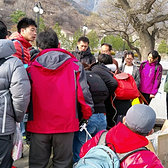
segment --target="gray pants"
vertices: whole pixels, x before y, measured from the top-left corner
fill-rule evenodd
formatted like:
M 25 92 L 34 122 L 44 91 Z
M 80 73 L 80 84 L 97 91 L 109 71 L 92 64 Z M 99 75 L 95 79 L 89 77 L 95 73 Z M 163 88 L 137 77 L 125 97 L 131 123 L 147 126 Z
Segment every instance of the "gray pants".
M 29 160 L 29 168 L 46 168 L 48 164 L 51 154 L 52 149 L 53 151 L 53 159 L 52 157 L 53 164 L 53 168 L 68 168 L 69 163 L 71 162 L 72 156 L 72 148 L 74 133 L 70 133 L 44 134 L 39 134 L 31 133 L 30 143 Z
M 12 154 L 13 144 L 13 134 L 11 135 L 0 135 L 0 168 L 11 168 L 13 163 L 13 160 L 11 154 Z

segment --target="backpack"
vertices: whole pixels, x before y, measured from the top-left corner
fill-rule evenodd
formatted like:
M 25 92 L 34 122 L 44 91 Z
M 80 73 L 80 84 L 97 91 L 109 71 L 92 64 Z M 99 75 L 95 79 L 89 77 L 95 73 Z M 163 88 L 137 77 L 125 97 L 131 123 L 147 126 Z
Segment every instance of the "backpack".
M 101 145 L 99 145 L 90 149 L 85 156 L 78 161 L 76 165 L 74 165 L 74 168 L 119 168 L 120 164 L 119 160 L 117 156 L 109 147 Z
M 101 135 L 98 143 L 97 146 L 94 147 L 89 150 L 84 157 L 80 159 L 77 163 L 74 164 L 73 168 L 120 168 L 120 162 L 121 162 L 125 159 L 130 155 L 136 152 L 144 150 L 149 150 L 145 147 L 139 148 L 130 152 L 119 154 L 110 149 L 109 147 L 104 145 L 105 144 L 106 144 L 105 138 L 106 138 L 107 131 L 104 131 Z
M 114 77 L 118 84 L 117 88 L 114 93 L 115 93 L 115 98 L 121 100 L 127 100 L 134 99 L 138 97 L 139 97 L 139 92 L 136 84 L 134 79 L 131 74 L 126 73 L 122 72 L 124 73 L 120 73 L 112 76 Z

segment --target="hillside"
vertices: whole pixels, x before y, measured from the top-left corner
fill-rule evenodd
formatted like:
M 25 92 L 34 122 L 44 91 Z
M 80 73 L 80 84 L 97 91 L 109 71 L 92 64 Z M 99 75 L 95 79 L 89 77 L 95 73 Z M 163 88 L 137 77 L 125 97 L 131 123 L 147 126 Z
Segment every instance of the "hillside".
M 87 16 L 89 16 L 90 12 L 89 13 L 90 9 L 89 11 L 82 6 L 81 5 L 81 4 L 76 2 L 73 0 L 67 0 L 69 3 L 70 1 L 70 3 L 78 12 Z
M 98 5 L 100 1 L 103 1 L 101 0 L 73 0 L 80 5 L 80 6 L 88 11 L 92 11 L 90 12 L 95 11 L 97 10 L 97 5 Z
M 81 7 L 75 2 L 72 0 L 56 0 L 58 1 L 52 0 L 43 0 L 39 1 L 41 2 L 44 12 L 41 16 L 42 17 L 44 21 L 46 26 L 50 26 L 52 27 L 57 21 L 61 27 L 66 30 L 73 32 L 80 28 L 83 24 L 85 21 L 86 16 L 89 15 L 87 11 Z M 7 25 L 9 30 L 11 28 L 12 24 L 12 23 L 9 16 L 13 11 L 20 10 L 26 13 L 27 16 L 36 19 L 36 15 L 33 10 L 34 5 L 38 1 L 34 0 L 1 0 L 0 3 L 0 19 L 4 21 Z

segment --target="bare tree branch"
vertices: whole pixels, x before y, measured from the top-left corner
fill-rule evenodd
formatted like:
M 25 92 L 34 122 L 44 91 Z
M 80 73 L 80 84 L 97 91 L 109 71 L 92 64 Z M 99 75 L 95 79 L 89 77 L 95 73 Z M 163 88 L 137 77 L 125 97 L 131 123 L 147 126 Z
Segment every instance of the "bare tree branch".
M 157 0 L 148 0 L 140 9 L 134 10 L 132 9 L 127 12 L 131 15 L 132 14 L 147 14 L 151 11 L 153 3 Z
M 146 26 L 147 28 L 152 26 L 156 23 L 161 22 L 168 20 L 168 14 L 164 15 L 161 15 L 157 16 L 147 23 L 146 22 Z
M 101 6 L 101 10 L 99 10 L 100 14 L 98 19 L 96 17 L 95 22 L 99 20 L 99 26 L 98 30 L 103 30 L 103 33 L 110 34 L 117 34 L 121 36 L 127 43 L 131 49 L 136 50 L 136 52 L 141 56 L 142 54 L 142 60 L 146 59 L 147 55 L 147 53 L 155 47 L 155 40 L 159 37 L 163 36 L 163 32 L 164 33 L 166 38 L 168 34 L 168 11 L 166 10 L 168 6 L 168 1 L 166 0 L 116 0 L 114 1 L 110 0 L 106 0 L 107 4 L 103 3 Z M 134 46 L 134 42 L 132 42 L 132 36 L 137 36 L 139 39 L 140 48 L 138 50 L 138 48 Z M 104 25 L 103 26 L 100 24 L 104 23 Z
M 121 8 L 127 12 L 127 14 L 131 15 L 138 14 L 147 14 L 151 11 L 153 3 L 157 0 L 149 0 L 139 9 L 135 9 L 131 8 L 127 0 L 118 0 L 119 3 L 117 4 L 116 2 L 115 6 L 119 8 Z

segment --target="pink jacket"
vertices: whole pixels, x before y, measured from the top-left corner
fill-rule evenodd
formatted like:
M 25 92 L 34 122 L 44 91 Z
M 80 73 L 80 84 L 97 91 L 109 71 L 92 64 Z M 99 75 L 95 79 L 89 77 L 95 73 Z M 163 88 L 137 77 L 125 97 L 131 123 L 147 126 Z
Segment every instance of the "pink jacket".
M 148 61 L 143 61 L 145 62 L 141 63 L 139 71 L 140 71 L 140 81 L 139 90 L 144 93 L 155 95 L 157 94 L 155 93 L 157 93 L 160 86 L 162 75 L 162 68 L 161 64 L 158 64 L 157 70 L 155 73 L 155 68 L 157 63 L 158 63 L 157 61 L 150 64 Z M 143 64 L 146 62 L 145 67 Z
M 81 63 L 77 60 L 68 52 L 62 49 L 46 49 L 39 53 L 35 61 L 31 62 L 27 70 L 30 77 L 31 84 L 32 90 L 32 97 L 30 105 L 29 114 L 29 120 L 27 124 L 27 131 L 37 133 L 47 134 L 56 133 L 61 133 L 74 132 L 79 130 L 78 112 L 77 108 L 80 103 L 81 110 L 83 114 L 83 119 L 88 119 L 92 114 L 93 103 L 87 82 L 85 73 Z
M 113 145 L 117 153 L 123 153 L 128 152 L 147 145 L 149 143 L 148 142 L 147 138 L 137 134 L 133 132 L 124 125 L 121 123 L 119 123 L 119 124 L 109 130 L 106 136 L 106 141 L 108 146 L 113 150 Z M 130 155 L 126 159 L 121 162 L 121 168 L 147 168 L 147 167 L 152 168 L 163 168 L 163 167 L 160 161 L 154 153 L 150 151 L 146 150 L 142 151 L 140 151 Z M 86 154 L 89 149 L 97 145 L 99 138 L 103 131 L 100 131 L 100 132 L 96 134 L 96 136 L 89 140 L 82 146 L 80 154 L 80 157 L 82 157 Z

